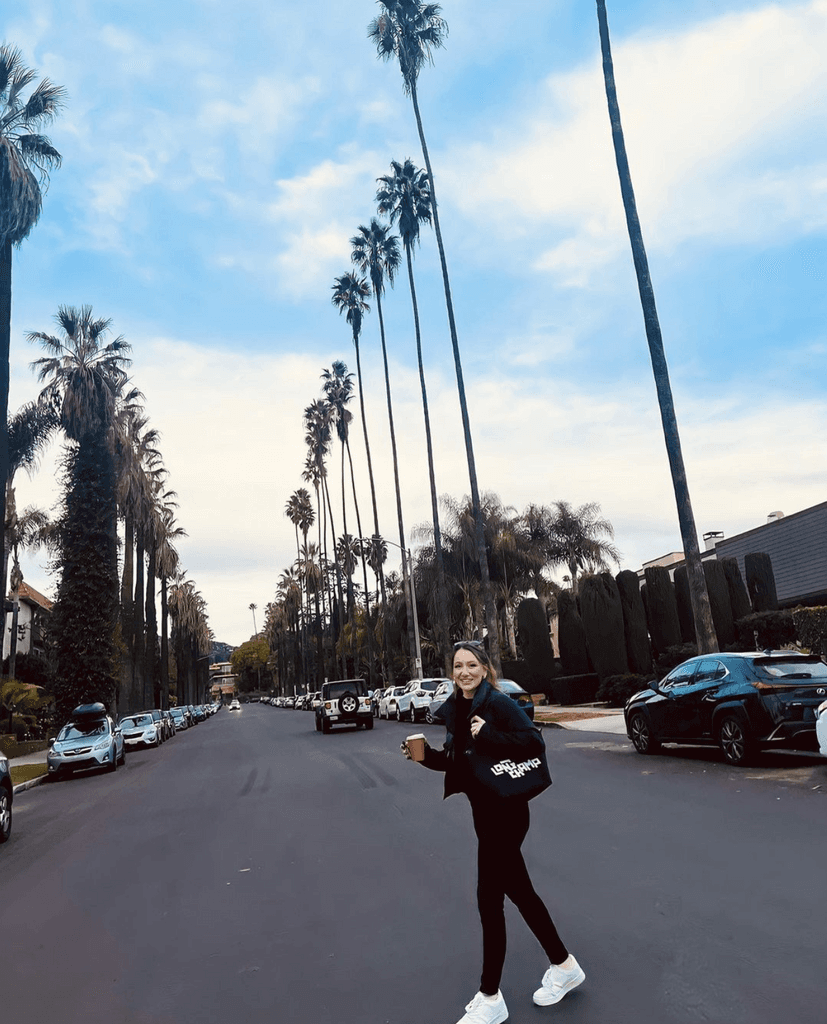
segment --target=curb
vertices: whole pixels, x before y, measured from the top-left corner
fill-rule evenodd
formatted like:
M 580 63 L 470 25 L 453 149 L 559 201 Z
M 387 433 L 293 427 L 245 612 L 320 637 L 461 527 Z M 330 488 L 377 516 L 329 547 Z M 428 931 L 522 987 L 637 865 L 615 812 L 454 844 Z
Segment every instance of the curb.
M 46 773 L 25 782 L 18 784 L 13 787 L 13 795 L 16 795 L 46 782 L 50 776 Z

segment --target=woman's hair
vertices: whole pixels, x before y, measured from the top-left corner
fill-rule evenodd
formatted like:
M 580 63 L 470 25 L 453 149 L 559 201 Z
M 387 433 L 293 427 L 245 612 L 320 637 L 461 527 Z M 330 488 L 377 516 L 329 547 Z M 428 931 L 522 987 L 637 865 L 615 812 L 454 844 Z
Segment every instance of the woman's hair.
M 454 644 L 453 653 L 460 649 L 470 652 L 480 663 L 483 667 L 485 671 L 484 677 L 494 688 L 499 689 L 497 675 L 492 662 L 487 652 L 479 641 L 461 641 Z M 457 690 L 457 684 L 454 682 L 454 694 Z

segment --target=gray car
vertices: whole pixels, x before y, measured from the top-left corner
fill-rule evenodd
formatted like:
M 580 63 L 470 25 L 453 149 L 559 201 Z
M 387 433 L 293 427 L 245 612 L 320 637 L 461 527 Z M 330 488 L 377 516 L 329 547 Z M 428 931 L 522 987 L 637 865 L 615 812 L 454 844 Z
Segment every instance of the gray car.
M 125 745 L 121 729 L 106 712 L 102 703 L 79 706 L 51 743 L 47 755 L 48 775 L 55 778 L 71 774 L 75 771 L 102 767 L 113 773 L 125 758 Z
M 13 787 L 10 776 L 9 763 L 4 754 L 0 751 L 0 843 L 6 842 L 10 836 L 12 824 Z

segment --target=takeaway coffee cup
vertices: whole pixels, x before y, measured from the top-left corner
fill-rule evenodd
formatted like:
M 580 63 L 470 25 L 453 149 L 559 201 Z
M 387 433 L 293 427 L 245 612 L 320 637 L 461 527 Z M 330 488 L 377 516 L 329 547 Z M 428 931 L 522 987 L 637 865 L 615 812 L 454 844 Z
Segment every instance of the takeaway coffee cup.
M 421 733 L 412 735 L 407 737 L 405 742 L 412 760 L 416 762 L 421 762 L 424 760 L 425 742 L 425 735 Z

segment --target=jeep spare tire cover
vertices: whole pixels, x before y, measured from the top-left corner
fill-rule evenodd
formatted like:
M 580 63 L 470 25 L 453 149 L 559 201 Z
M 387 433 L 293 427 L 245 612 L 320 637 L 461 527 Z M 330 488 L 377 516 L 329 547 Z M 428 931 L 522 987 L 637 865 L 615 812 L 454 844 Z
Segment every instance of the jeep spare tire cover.
M 359 704 L 357 696 L 348 690 L 339 697 L 339 709 L 341 713 L 348 715 L 354 714 L 357 712 Z

